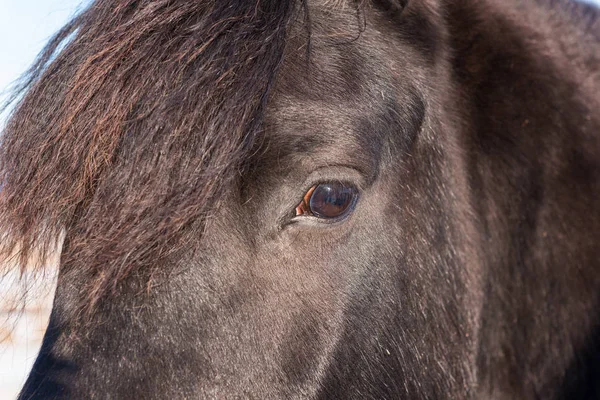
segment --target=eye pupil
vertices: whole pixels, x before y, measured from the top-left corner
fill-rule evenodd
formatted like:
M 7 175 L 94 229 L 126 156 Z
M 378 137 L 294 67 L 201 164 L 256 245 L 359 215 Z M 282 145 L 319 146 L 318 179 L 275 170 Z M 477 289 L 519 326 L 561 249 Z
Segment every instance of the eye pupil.
M 340 183 L 324 183 L 315 186 L 309 199 L 308 204 L 311 213 L 316 217 L 330 219 L 340 217 L 350 209 L 353 204 L 356 197 L 356 190 L 354 187 Z

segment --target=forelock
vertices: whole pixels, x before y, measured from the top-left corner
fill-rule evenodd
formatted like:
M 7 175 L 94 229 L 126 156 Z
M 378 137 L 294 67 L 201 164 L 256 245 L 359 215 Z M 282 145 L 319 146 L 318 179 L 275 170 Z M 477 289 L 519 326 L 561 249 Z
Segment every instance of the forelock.
M 262 0 L 243 2 L 205 1 L 174 2 L 170 1 L 97 0 L 53 40 L 28 76 L 25 95 L 7 124 L 0 149 L 0 180 L 3 184 L 0 200 L 0 231 L 9 238 L 4 244 L 4 257 L 20 247 L 22 268 L 35 248 L 44 255 L 61 231 L 67 231 L 62 266 L 79 269 L 91 276 L 89 293 L 101 293 L 134 270 L 151 265 L 179 248 L 190 225 L 200 223 L 218 203 L 223 193 L 232 185 L 255 138 L 269 93 L 283 55 L 286 30 L 297 4 L 292 0 Z

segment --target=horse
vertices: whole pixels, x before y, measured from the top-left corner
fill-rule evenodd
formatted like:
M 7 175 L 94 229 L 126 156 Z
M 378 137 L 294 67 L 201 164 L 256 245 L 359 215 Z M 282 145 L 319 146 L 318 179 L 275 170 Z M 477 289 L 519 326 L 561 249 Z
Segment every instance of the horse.
M 600 23 L 594 6 L 560 0 L 95 0 L 52 38 L 14 93 L 14 106 L 0 143 L 0 227 L 4 260 L 12 259 L 22 268 L 41 269 L 56 246 L 61 250 L 56 293 L 48 330 L 19 399 L 140 398 L 287 399 L 600 399 L 600 91 Z

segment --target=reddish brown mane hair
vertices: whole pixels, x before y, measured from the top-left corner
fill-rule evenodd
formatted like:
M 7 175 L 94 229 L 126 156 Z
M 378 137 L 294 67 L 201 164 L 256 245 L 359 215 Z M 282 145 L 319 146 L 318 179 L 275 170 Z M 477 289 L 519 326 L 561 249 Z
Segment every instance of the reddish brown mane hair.
M 82 269 L 94 276 L 89 289 L 91 293 L 101 293 L 134 270 L 151 264 L 181 247 L 187 227 L 206 217 L 236 177 L 253 142 L 274 77 L 283 55 L 286 26 L 291 19 L 295 2 L 261 0 L 235 2 L 154 0 L 98 0 L 56 35 L 24 79 L 24 83 L 17 93 L 25 93 L 8 122 L 0 145 L 0 231 L 5 236 L 2 260 L 19 248 L 19 264 L 23 269 L 34 250 L 41 253 L 38 263 L 43 264 L 61 230 L 67 232 L 61 267 Z

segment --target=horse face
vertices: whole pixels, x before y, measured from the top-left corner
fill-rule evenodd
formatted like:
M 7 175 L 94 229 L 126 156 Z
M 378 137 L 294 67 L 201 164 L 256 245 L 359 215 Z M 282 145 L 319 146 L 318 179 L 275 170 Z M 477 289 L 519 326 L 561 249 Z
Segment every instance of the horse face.
M 443 50 L 432 50 L 415 43 L 414 32 L 398 36 L 397 26 L 380 9 L 365 9 L 365 30 L 352 7 L 334 13 L 324 5 L 312 9 L 311 50 L 303 23 L 290 28 L 284 59 L 265 114 L 262 133 L 235 186 L 220 199 L 209 219 L 200 226 L 191 226 L 193 241 L 155 268 L 150 277 L 142 271 L 118 283 L 112 295 L 102 300 L 83 324 L 77 317 L 74 305 L 89 294 L 79 292 L 87 277 L 79 271 L 62 269 L 51 323 L 41 355 L 23 395 L 91 396 L 164 398 L 187 397 L 226 398 L 390 398 L 401 394 L 414 398 L 466 396 L 473 377 L 479 290 L 476 254 L 468 251 L 464 238 L 471 228 L 460 217 L 468 212 L 455 126 L 451 123 L 451 110 L 442 106 L 452 91 L 444 71 Z M 440 35 L 432 25 L 430 30 L 418 34 L 424 42 Z M 415 17 L 425 11 L 414 8 Z
M 319 1 L 267 0 L 243 1 L 98 0 L 58 34 L 24 80 L 24 93 L 0 140 L 0 260 L 11 258 L 18 247 L 22 269 L 33 252 L 42 260 L 58 235 L 64 231 L 58 286 L 49 328 L 21 398 L 412 398 L 598 398 L 598 293 L 599 183 L 598 103 L 596 13 L 591 6 L 556 2 L 509 5 L 501 0 L 439 2 L 427 0 Z

